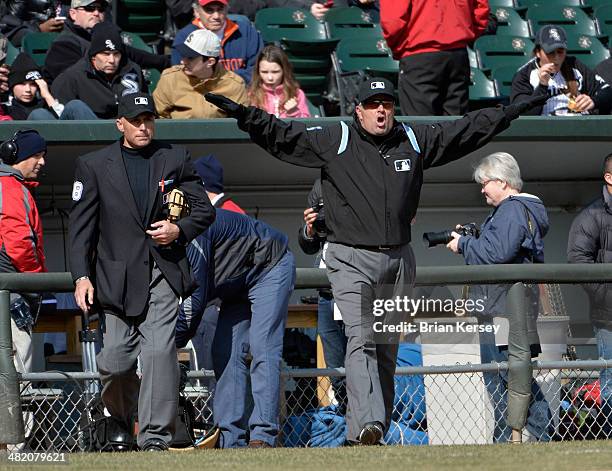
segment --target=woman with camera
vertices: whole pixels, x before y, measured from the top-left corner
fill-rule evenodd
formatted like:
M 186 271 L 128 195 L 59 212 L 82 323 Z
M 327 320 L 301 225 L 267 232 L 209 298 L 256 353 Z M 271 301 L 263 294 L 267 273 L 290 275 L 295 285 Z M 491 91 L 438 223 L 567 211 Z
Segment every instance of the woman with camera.
M 544 247 L 543 238 L 549 230 L 548 216 L 543 203 L 537 196 L 521 192 L 523 184 L 518 164 L 512 155 L 504 152 L 496 152 L 484 158 L 474 171 L 474 180 L 481 185 L 481 191 L 488 205 L 494 208 L 481 227 L 479 235 L 462 235 L 455 231 L 451 232 L 452 240 L 446 245 L 451 251 L 462 255 L 467 265 L 544 263 Z M 480 315 L 479 322 L 501 325 L 507 323 L 506 295 L 509 285 L 471 285 L 470 299 L 483 300 L 484 310 Z M 507 399 L 507 371 L 497 373 L 484 373 L 485 384 L 491 396 L 495 413 L 494 442 L 510 441 L 511 431 L 504 418 Z M 532 383 L 533 399 L 529 410 L 527 429 L 532 437 L 539 441 L 550 441 L 549 427 L 550 413 L 547 403 L 537 384 Z M 494 338 L 481 338 L 481 363 L 508 361 L 507 329 L 500 329 L 500 333 L 507 332 Z M 530 293 L 530 315 L 537 316 L 538 294 L 537 286 Z M 539 345 L 532 345 L 532 356 L 539 354 Z

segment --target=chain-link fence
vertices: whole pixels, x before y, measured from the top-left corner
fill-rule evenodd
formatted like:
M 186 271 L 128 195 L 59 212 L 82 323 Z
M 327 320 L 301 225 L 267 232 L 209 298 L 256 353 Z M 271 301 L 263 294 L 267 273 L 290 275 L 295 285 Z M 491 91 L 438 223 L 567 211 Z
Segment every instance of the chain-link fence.
M 504 362 L 482 365 L 467 365 L 408 367 L 398 368 L 395 380 L 394 406 L 391 427 L 384 441 L 389 444 L 485 444 L 508 440 L 511 433 L 505 423 L 507 366 Z M 612 438 L 610 407 L 601 401 L 598 381 L 599 369 L 606 366 L 606 361 L 542 362 L 535 371 L 528 421 L 523 434 L 523 441 L 578 440 Z M 32 450 L 83 451 L 89 449 L 91 438 L 91 417 L 101 412 L 96 373 L 69 373 L 47 372 L 24 375 L 22 382 L 22 403 L 27 439 L 25 446 Z M 346 389 L 344 373 L 341 369 L 288 369 L 283 372 L 281 417 L 282 425 L 280 443 L 284 446 L 331 446 L 343 443 L 346 437 Z M 201 434 L 212 421 L 212 400 L 214 385 L 211 372 L 190 372 L 183 395 L 195 408 L 195 430 Z

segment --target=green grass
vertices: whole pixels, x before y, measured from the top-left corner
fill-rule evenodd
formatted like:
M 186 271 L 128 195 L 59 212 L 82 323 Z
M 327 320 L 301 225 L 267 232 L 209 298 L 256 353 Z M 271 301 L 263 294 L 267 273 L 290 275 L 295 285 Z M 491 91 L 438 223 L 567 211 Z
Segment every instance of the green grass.
M 0 462 L 0 469 L 39 470 L 45 469 L 68 470 L 174 471 L 187 470 L 215 471 L 232 470 L 249 471 L 253 470 L 280 471 L 334 471 L 338 470 L 365 471 L 422 471 L 448 469 L 455 471 L 467 470 L 572 471 L 591 471 L 612 470 L 612 441 L 573 442 L 541 444 L 468 446 L 361 447 L 330 449 L 272 449 L 250 450 L 206 450 L 177 453 L 77 454 L 68 455 L 69 465 L 47 466 L 22 464 L 7 466 L 6 454 Z

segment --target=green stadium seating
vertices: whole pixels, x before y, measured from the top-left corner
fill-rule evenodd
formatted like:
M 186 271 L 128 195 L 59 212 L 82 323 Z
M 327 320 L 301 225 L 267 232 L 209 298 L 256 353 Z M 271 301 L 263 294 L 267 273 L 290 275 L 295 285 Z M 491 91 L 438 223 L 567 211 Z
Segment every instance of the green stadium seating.
M 332 68 L 331 53 L 338 43 L 339 39 L 329 39 L 325 24 L 316 20 L 310 13 L 303 10 L 292 8 L 268 8 L 257 11 L 255 25 L 260 32 L 265 43 L 279 43 L 286 52 L 293 67 L 297 79 L 308 98 L 312 100 L 315 105 L 320 105 L 322 101 L 321 97 L 327 86 L 327 75 Z
M 489 0 L 489 5 L 491 9 L 498 7 L 513 8 L 513 9 L 517 7 L 518 6 L 517 2 L 514 1 L 516 0 Z
M 587 0 L 587 2 L 586 2 L 592 9 L 596 9 L 603 6 L 612 5 L 612 0 Z
M 22 41 L 22 50 L 31 56 L 35 63 L 41 67 L 44 65 L 46 54 L 52 42 L 59 35 L 57 33 L 33 32 L 27 34 Z
M 574 35 L 568 35 L 568 43 L 567 54 L 577 57 L 582 62 L 588 67 L 592 69 L 603 60 L 604 60 L 610 57 L 610 52 L 601 42 L 598 38 L 582 35 L 578 36 Z
M 141 36 L 144 41 L 153 41 L 158 39 L 164 24 L 164 14 L 166 7 L 164 0 L 118 0 L 117 4 L 116 21 L 118 26 L 123 30 L 134 32 Z
M 470 67 L 475 68 L 479 68 L 478 59 L 476 53 L 472 48 L 468 47 L 466 47 L 467 50 L 469 63 Z
M 7 40 L 7 54 L 5 58 L 4 62 L 10 66 L 13 62 L 19 53 L 19 49 L 14 46 L 11 42 Z
M 151 46 L 147 45 L 144 41 L 138 34 L 130 32 L 122 31 L 121 36 L 124 43 L 125 44 L 144 51 L 150 52 L 154 52 Z
M 469 98 L 471 100 L 489 100 L 499 98 L 499 94 L 494 80 L 490 80 L 480 69 L 471 68 L 470 75 Z
M 325 19 L 330 37 L 341 39 L 359 37 L 371 37 L 382 38 L 382 31 L 379 24 L 376 23 L 370 14 L 356 7 L 338 7 L 332 9 L 325 15 Z
M 524 12 L 526 9 L 526 7 L 520 5 L 520 2 L 517 0 L 489 0 L 489 5 L 492 12 L 498 8 L 505 8 L 512 9 L 520 13 Z
M 496 17 L 498 22 L 497 30 L 496 34 L 499 35 L 525 37 L 532 37 L 533 33 L 530 28 L 529 23 L 520 16 L 516 10 L 505 7 L 492 7 L 491 10 Z
M 324 23 L 318 21 L 308 12 L 302 10 L 290 8 L 268 8 L 257 11 L 255 21 L 255 26 L 260 32 L 265 43 L 282 42 L 295 48 L 304 47 L 311 51 L 321 48 L 326 49 L 329 53 L 336 45 L 339 40 L 329 39 Z
M 596 19 L 599 30 L 601 34 L 612 38 L 612 3 L 609 5 L 600 6 L 595 9 L 594 15 Z
M 336 51 L 339 66 L 341 72 L 348 72 L 362 70 L 377 75 L 383 75 L 391 78 L 396 81 L 399 70 L 399 62 L 393 59 L 391 52 L 383 38 L 374 43 L 370 38 L 352 39 L 341 40 Z
M 509 97 L 511 94 L 511 88 L 512 80 L 514 76 L 517 71 L 517 68 L 510 66 L 501 66 L 503 67 L 498 67 L 492 70 L 491 74 L 492 78 L 496 81 L 497 88 L 500 95 Z
M 148 85 L 149 93 L 152 94 L 156 87 L 159 81 L 161 76 L 161 72 L 156 69 L 143 69 L 143 75 Z
M 486 68 L 493 69 L 504 66 L 512 66 L 516 69 L 531 59 L 534 46 L 534 44 L 529 38 L 509 36 L 483 36 L 478 38 L 474 45 L 478 58 L 480 68 Z
M 531 25 L 532 30 L 535 34 L 540 27 L 549 24 L 560 25 L 568 34 L 594 36 L 598 36 L 598 30 L 595 21 L 588 16 L 582 9 L 574 7 L 553 5 L 546 4 L 528 8 L 527 17 Z
M 528 8 L 545 6 L 556 7 L 562 7 L 567 6 L 576 7 L 580 8 L 591 3 L 587 0 L 586 2 L 582 0 L 519 0 L 520 5 Z

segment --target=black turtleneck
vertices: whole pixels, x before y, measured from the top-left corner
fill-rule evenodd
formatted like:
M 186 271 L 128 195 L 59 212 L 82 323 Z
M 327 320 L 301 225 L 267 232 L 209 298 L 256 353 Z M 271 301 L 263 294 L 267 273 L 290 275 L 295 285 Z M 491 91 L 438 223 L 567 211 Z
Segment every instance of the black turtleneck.
M 128 148 L 121 144 L 121 149 L 123 160 L 131 190 L 142 221 L 146 224 L 145 220 L 148 208 L 149 184 L 150 158 L 152 154 L 152 150 L 150 146 L 140 149 L 134 149 Z

